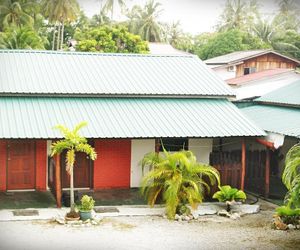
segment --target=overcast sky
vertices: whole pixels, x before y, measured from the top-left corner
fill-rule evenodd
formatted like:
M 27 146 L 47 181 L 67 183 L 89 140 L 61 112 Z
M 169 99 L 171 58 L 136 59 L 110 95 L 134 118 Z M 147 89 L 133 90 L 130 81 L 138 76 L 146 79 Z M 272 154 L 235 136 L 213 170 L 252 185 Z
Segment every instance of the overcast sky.
M 161 7 L 163 11 L 159 20 L 170 23 L 179 20 L 184 31 L 194 34 L 213 31 L 214 27 L 218 22 L 220 14 L 221 14 L 225 4 L 226 0 L 158 0 L 162 5 Z M 84 11 L 86 15 L 90 17 L 99 12 L 101 1 L 105 3 L 106 0 L 78 0 L 81 7 Z M 257 0 L 259 1 L 261 13 L 270 16 L 277 10 L 276 0 Z M 125 0 L 127 6 L 129 7 L 135 4 L 144 5 L 147 0 Z M 115 17 L 121 19 L 120 10 L 116 9 Z

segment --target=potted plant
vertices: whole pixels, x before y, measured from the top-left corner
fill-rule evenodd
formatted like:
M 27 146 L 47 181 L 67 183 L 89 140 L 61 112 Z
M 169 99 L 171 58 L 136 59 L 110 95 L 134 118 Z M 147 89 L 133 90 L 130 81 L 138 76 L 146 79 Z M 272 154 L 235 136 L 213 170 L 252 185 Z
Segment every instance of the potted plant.
M 226 202 L 227 207 L 227 211 L 228 213 L 231 209 L 231 205 L 237 201 L 240 200 L 240 201 L 244 201 L 246 198 L 246 194 L 241 190 L 239 190 L 235 188 L 233 188 L 229 185 L 224 185 L 226 186 L 221 186 L 219 187 L 220 191 L 217 191 L 213 196 L 214 199 L 218 199 L 218 201 L 222 202 Z
M 79 208 L 80 215 L 80 219 L 84 221 L 92 218 L 92 214 L 91 213 L 94 207 L 95 202 L 93 198 L 91 196 L 85 195 L 81 198 L 81 204 Z

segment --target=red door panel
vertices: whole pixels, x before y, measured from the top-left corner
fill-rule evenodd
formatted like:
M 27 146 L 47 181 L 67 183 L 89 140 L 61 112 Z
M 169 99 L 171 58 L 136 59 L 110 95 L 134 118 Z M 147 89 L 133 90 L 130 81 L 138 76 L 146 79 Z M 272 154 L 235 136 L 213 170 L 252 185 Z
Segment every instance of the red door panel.
M 7 160 L 8 164 L 7 169 L 7 190 L 22 189 L 34 189 L 35 187 L 35 145 L 34 141 L 8 141 L 8 146 L 7 153 L 8 151 Z
M 97 159 L 94 163 L 94 189 L 109 188 L 130 188 L 130 175 L 131 153 L 131 140 L 95 140 L 95 148 L 98 155 Z

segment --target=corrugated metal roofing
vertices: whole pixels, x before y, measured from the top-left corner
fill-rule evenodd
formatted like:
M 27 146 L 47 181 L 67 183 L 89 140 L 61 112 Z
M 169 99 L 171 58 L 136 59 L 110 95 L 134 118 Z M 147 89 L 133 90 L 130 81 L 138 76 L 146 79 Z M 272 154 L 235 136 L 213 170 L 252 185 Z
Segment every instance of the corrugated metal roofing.
M 207 64 L 225 64 L 230 63 L 234 61 L 242 60 L 246 58 L 262 54 L 263 53 L 270 52 L 270 50 L 247 50 L 245 51 L 238 51 L 227 54 L 209 59 L 204 61 Z
M 258 125 L 266 131 L 271 132 L 277 133 L 289 136 L 296 137 L 300 138 L 300 109 L 298 108 L 283 107 L 264 105 L 256 105 L 248 107 L 240 109 L 245 114 Z
M 132 96 L 151 95 L 194 96 L 233 96 L 234 94 L 228 86 L 210 69 L 198 58 L 192 55 L 178 56 L 162 55 L 121 54 L 64 52 L 9 50 L 0 51 L 0 95 L 9 94 L 39 94 L 44 95 L 48 94 L 97 95 L 125 95 Z
M 280 68 L 276 68 L 278 69 L 271 69 L 253 73 L 234 78 L 228 79 L 225 81 L 230 85 L 241 85 L 246 84 L 253 81 L 257 81 L 265 79 L 269 79 L 268 80 L 272 79 L 272 77 L 284 74 L 289 73 L 294 71 L 294 69 Z
M 166 137 L 216 137 L 239 136 L 256 136 L 265 135 L 264 131 L 248 120 L 241 112 L 241 111 L 230 102 L 224 99 L 173 99 L 169 98 L 165 99 L 153 98 L 85 98 L 23 97 L 0 97 L 0 138 L 58 138 L 61 136 L 58 131 L 53 130 L 52 127 L 57 124 L 63 124 L 69 127 L 72 127 L 79 122 L 86 121 L 90 124 L 82 130 L 83 135 L 89 138 L 143 138 Z
M 293 61 L 299 64 L 300 64 L 300 61 L 297 60 L 293 58 L 289 57 L 286 56 L 271 50 L 248 50 L 246 51 L 238 51 L 234 52 L 224 55 L 212 58 L 209 59 L 204 61 L 206 64 L 210 64 L 210 65 L 214 64 L 218 65 L 227 64 L 232 64 L 236 63 L 255 57 L 263 55 L 268 53 L 272 53 L 282 57 Z
M 265 95 L 255 100 L 255 101 L 262 102 L 279 105 L 284 105 L 300 107 L 300 80 L 297 81 L 292 83 L 276 90 Z

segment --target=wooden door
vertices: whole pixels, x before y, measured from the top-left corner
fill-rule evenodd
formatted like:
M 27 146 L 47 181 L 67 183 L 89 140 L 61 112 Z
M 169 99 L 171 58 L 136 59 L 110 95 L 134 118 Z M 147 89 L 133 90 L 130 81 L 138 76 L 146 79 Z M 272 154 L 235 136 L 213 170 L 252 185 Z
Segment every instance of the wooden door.
M 34 141 L 9 141 L 7 147 L 7 190 L 24 189 L 35 189 L 35 145 Z
M 76 153 L 76 156 L 74 168 L 74 187 L 77 188 L 89 188 L 91 187 L 90 182 L 90 161 L 86 154 L 82 153 Z M 69 188 L 70 186 L 70 177 L 66 170 L 66 160 L 65 162 L 66 156 L 66 152 L 64 152 L 61 156 L 62 184 L 62 188 Z

